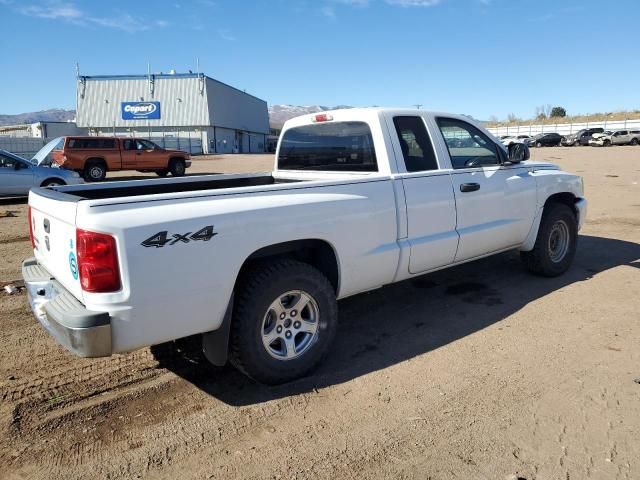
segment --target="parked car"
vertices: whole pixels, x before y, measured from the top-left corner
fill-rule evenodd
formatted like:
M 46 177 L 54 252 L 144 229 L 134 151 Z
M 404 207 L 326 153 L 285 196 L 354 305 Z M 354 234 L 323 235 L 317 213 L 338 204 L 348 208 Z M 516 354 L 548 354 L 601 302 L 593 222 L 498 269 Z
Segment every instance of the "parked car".
M 562 143 L 563 146 L 572 146 L 589 145 L 589 141 L 592 138 L 593 134 L 605 132 L 603 128 L 590 128 L 588 129 L 583 129 L 573 134 L 568 135 L 563 138 Z
M 166 176 L 169 172 L 174 176 L 182 176 L 191 164 L 190 154 L 182 151 L 165 149 L 146 139 L 114 137 L 60 137 L 57 144 L 52 153 L 54 162 L 61 167 L 79 172 L 88 181 L 100 181 L 105 178 L 107 171 L 132 170 L 143 172 L 155 172 L 160 176 Z
M 592 138 L 589 142 L 590 145 L 595 146 L 627 145 L 629 144 L 636 145 L 640 142 L 640 134 L 634 134 L 627 130 L 617 130 L 615 131 L 607 131 L 601 134 L 594 134 Z
M 541 133 L 533 137 L 533 141 L 531 142 L 535 147 L 552 146 L 560 146 L 562 140 L 562 136 L 557 133 Z
M 30 189 L 34 187 L 47 187 L 65 185 L 72 185 L 83 183 L 82 178 L 75 172 L 52 167 L 48 165 L 45 157 L 41 160 L 35 157 L 31 161 L 4 150 L 0 150 L 0 196 L 24 196 L 28 194 Z
M 501 143 L 505 146 L 509 147 L 508 146 L 514 143 L 523 143 L 527 144 L 529 140 L 529 139 L 533 138 L 531 136 L 522 134 L 522 135 L 513 136 L 509 136 L 502 138 L 501 139 Z
M 106 356 L 201 333 L 205 357 L 218 366 L 229 360 L 240 370 L 261 383 L 280 383 L 304 376 L 328 353 L 337 331 L 338 299 L 507 250 L 520 250 L 525 267 L 535 274 L 552 277 L 563 274 L 571 265 L 586 212 L 582 179 L 549 163 L 529 161 L 529 149 L 519 142 L 507 149 L 485 129 L 464 116 L 380 108 L 338 110 L 303 116 L 287 121 L 280 136 L 273 173 L 191 177 L 33 190 L 29 198 L 30 235 L 35 257 L 24 261 L 22 271 L 31 307 L 38 320 L 64 347 L 81 356 Z M 449 139 L 460 139 L 464 146 L 458 147 Z

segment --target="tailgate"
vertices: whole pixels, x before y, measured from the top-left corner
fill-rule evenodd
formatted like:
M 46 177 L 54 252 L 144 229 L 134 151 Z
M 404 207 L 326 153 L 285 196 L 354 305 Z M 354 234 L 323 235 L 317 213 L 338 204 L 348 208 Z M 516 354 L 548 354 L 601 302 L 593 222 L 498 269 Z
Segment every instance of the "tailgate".
M 73 201 L 58 200 L 38 194 L 36 190 L 29 193 L 29 206 L 31 210 L 31 219 L 35 244 L 34 254 L 40 264 L 46 268 L 53 277 L 77 298 L 82 300 L 82 291 L 79 279 L 76 252 L 76 229 L 75 224 L 76 218 L 77 202 Z

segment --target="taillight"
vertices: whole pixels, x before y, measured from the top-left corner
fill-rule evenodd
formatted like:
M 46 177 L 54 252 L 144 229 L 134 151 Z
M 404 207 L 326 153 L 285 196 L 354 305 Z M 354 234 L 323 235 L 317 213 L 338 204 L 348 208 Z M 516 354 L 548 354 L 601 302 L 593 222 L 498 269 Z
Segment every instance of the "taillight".
M 84 291 L 98 293 L 113 292 L 119 290 L 121 285 L 116 244 L 115 238 L 108 234 L 98 233 L 77 229 L 76 236 L 77 260 L 81 284 Z
M 30 206 L 28 209 L 29 233 L 29 235 L 32 246 L 32 249 L 35 249 L 35 242 L 33 229 L 34 223 L 32 215 L 32 210 Z

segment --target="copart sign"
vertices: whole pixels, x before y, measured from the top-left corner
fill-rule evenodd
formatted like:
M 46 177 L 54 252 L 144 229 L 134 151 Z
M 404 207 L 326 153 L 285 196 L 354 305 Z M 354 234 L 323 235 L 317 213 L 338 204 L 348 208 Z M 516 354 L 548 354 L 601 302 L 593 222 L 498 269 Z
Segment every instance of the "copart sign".
M 161 119 L 160 110 L 160 102 L 122 102 L 121 104 L 122 120 Z

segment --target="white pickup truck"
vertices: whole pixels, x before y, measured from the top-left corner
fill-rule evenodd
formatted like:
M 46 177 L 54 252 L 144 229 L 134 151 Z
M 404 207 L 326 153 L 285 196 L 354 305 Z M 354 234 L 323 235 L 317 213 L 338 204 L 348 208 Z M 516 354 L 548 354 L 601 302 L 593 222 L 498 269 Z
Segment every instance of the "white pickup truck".
M 24 261 L 23 274 L 31 306 L 38 320 L 65 347 L 79 356 L 106 356 L 201 333 L 205 355 L 213 364 L 224 364 L 228 359 L 244 373 L 263 383 L 282 383 L 307 374 L 327 353 L 336 331 L 338 315 L 337 299 L 507 250 L 519 249 L 526 268 L 539 275 L 554 276 L 567 271 L 574 257 L 578 232 L 586 213 L 582 179 L 551 164 L 528 161 L 528 148 L 519 142 L 506 149 L 490 133 L 462 116 L 421 111 L 371 108 L 330 111 L 296 118 L 285 123 L 276 154 L 274 172 L 259 174 L 194 176 L 175 179 L 134 181 L 34 189 L 29 196 L 29 222 L 35 257 Z

